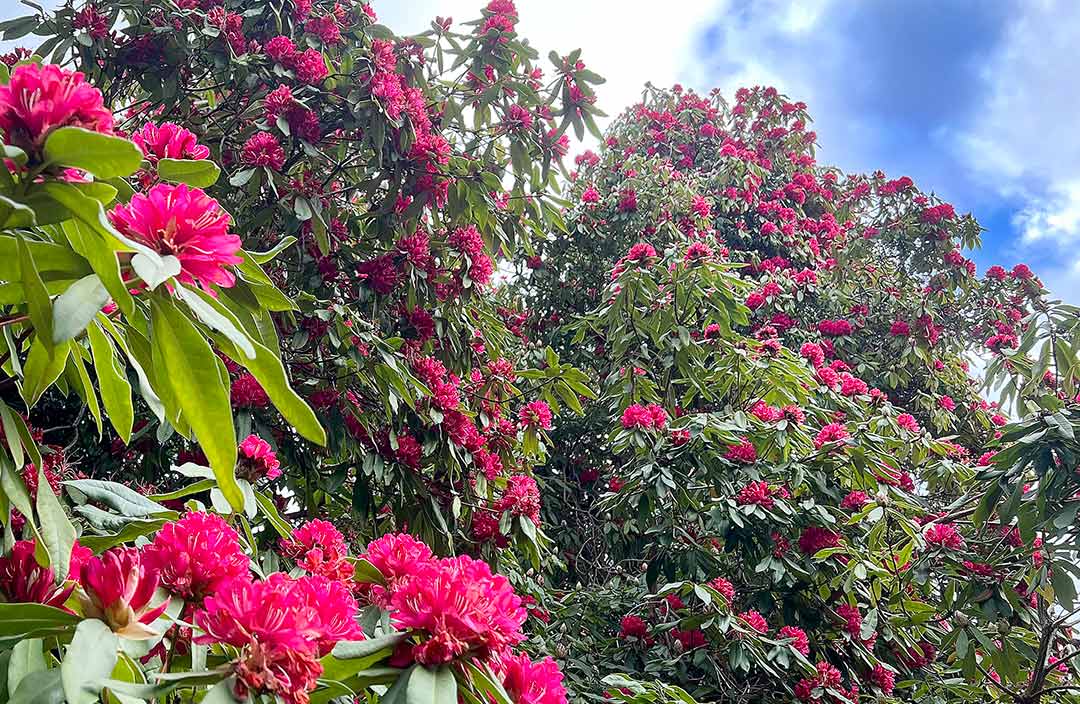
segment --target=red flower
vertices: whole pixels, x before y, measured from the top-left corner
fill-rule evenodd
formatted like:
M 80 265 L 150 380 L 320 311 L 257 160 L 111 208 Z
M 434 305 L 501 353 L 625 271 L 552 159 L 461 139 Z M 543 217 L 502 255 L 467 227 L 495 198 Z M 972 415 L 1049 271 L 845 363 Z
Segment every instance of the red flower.
M 250 137 L 242 147 L 240 160 L 243 164 L 254 167 L 266 167 L 279 172 L 284 164 L 286 157 L 284 150 L 274 135 L 267 132 L 257 132 Z
M 506 578 L 501 575 L 493 575 L 485 562 L 466 556 L 459 556 L 431 562 L 422 568 L 391 597 L 392 619 L 399 628 L 410 631 L 422 641 L 411 650 L 412 659 L 424 665 L 438 665 L 450 662 L 467 654 L 486 658 L 522 641 L 525 637 L 520 628 L 528 615 Z
M 637 615 L 626 615 L 622 617 L 620 624 L 620 637 L 625 639 L 634 638 L 645 641 L 649 640 L 648 627 L 645 621 Z
M 896 421 L 898 426 L 914 434 L 918 434 L 921 430 L 919 424 L 911 414 L 903 413 L 898 415 Z
M 152 608 L 150 603 L 159 582 L 156 567 L 145 560 L 138 549 L 127 547 L 112 548 L 102 555 L 89 558 L 83 564 L 80 571 L 80 581 L 83 591 L 78 595 L 85 616 L 102 620 L 114 631 L 120 635 L 136 640 L 153 638 L 158 634 L 148 626 L 166 610 L 169 599 Z
M 201 599 L 216 592 L 223 583 L 239 579 L 250 579 L 249 559 L 242 549 L 236 532 L 219 515 L 202 512 L 189 512 L 181 520 L 165 524 L 156 535 L 153 542 L 144 550 L 143 559 L 147 566 L 158 573 L 162 586 L 187 601 Z
M 351 580 L 354 570 L 353 565 L 346 559 L 348 550 L 342 535 L 333 524 L 322 520 L 314 519 L 293 530 L 290 538 L 280 540 L 280 549 L 283 554 L 296 560 L 297 565 L 313 574 L 317 574 L 332 580 L 345 581 Z
M 243 373 L 232 382 L 230 391 L 231 403 L 234 408 L 264 408 L 270 405 L 270 399 L 256 378 L 251 373 Z
M 409 534 L 400 533 L 385 535 L 369 544 L 366 552 L 359 556 L 372 564 L 382 575 L 387 584 L 385 588 L 380 585 L 371 585 L 370 590 L 373 603 L 386 607 L 389 603 L 389 595 L 396 591 L 409 579 L 432 563 L 434 559 L 429 547 Z
M 730 461 L 745 464 L 752 464 L 757 461 L 757 454 L 755 446 L 748 440 L 744 439 L 739 443 L 735 445 L 729 445 L 726 451 L 725 458 Z
M 318 50 L 310 48 L 293 57 L 294 67 L 298 80 L 309 85 L 319 86 L 329 74 L 323 55 Z
M 496 659 L 494 669 L 501 679 L 504 688 L 514 704 L 566 704 L 567 700 L 565 689 L 562 683 L 563 676 L 554 660 L 550 656 L 535 662 L 530 660 L 527 654 L 522 653 L 515 655 L 507 654 Z
M 540 492 L 534 479 L 527 475 L 519 474 L 508 477 L 507 486 L 499 500 L 495 503 L 494 508 L 497 512 L 509 511 L 513 516 L 525 516 L 538 525 L 540 521 Z
M 32 154 L 41 148 L 49 134 L 57 128 L 71 126 L 108 134 L 113 132 L 113 115 L 104 107 L 102 94 L 98 89 L 84 82 L 83 73 L 62 69 L 57 66 L 28 63 L 17 67 L 12 71 L 8 82 L 0 86 L 0 127 L 7 143 L 19 147 Z
M 790 646 L 803 655 L 808 656 L 810 651 L 808 638 L 805 632 L 800 628 L 793 626 L 784 626 L 779 631 L 778 635 L 780 640 L 791 640 Z
M 885 696 L 889 696 L 893 693 L 895 682 L 895 673 L 881 664 L 877 664 L 871 671 L 870 676 L 870 680 Z
M 838 547 L 840 544 L 840 536 L 828 529 L 817 526 L 810 526 L 805 529 L 799 537 L 798 544 L 800 551 L 807 555 L 813 555 L 822 550 L 827 548 Z
M 852 491 L 842 500 L 840 507 L 844 509 L 853 510 L 857 511 L 863 508 L 869 502 L 869 497 L 866 492 L 860 491 Z
M 734 602 L 736 594 L 734 587 L 731 582 L 726 579 L 721 577 L 718 577 L 709 582 L 709 586 L 711 587 L 721 594 L 727 601 L 729 605 Z
M 530 428 L 538 428 L 546 430 L 552 428 L 552 413 L 548 404 L 542 401 L 533 401 L 520 409 L 519 414 L 519 419 L 523 427 Z
M 814 440 L 815 448 L 820 449 L 827 444 L 841 442 L 849 437 L 849 434 L 845 427 L 842 423 L 830 423 L 825 426 L 819 431 Z
M 771 494 L 771 490 L 767 482 L 759 481 L 750 483 L 741 489 L 736 498 L 737 505 L 759 505 L 767 509 L 772 509 L 775 505 L 775 500 Z
M 168 122 L 157 125 L 148 122 L 138 131 L 133 134 L 131 139 L 140 149 L 151 164 L 156 164 L 162 158 L 175 159 L 200 160 L 209 158 L 210 152 L 208 147 L 198 143 L 196 135 L 174 123 Z
M 238 447 L 239 462 L 238 475 L 252 482 L 265 478 L 271 480 L 275 479 L 281 475 L 280 463 L 269 443 L 256 435 L 249 435 Z
M 739 619 L 743 621 L 749 628 L 761 634 L 765 634 L 769 631 L 767 621 L 760 613 L 754 610 L 749 610 L 738 615 Z
M 76 586 L 73 582 L 65 585 L 56 585 L 53 568 L 40 566 L 35 557 L 35 543 L 31 540 L 17 540 L 8 555 L 0 556 L 0 600 L 11 603 L 40 603 L 61 609 Z M 86 549 L 76 543 L 70 558 L 69 571 L 73 579 L 77 577 Z
M 964 545 L 964 541 L 962 537 L 951 524 L 933 523 L 924 531 L 924 538 L 929 545 L 946 549 L 955 550 L 963 549 Z
M 230 218 L 217 202 L 201 190 L 183 185 L 157 184 L 145 195 L 135 193 L 127 204 L 119 204 L 109 212 L 109 219 L 120 232 L 162 254 L 176 256 L 182 269 L 176 278 L 182 283 L 190 285 L 197 284 L 209 292 L 212 284 L 224 288 L 233 287 L 236 276 L 226 267 L 243 262 L 238 253 L 241 247 L 241 238 L 228 232 Z

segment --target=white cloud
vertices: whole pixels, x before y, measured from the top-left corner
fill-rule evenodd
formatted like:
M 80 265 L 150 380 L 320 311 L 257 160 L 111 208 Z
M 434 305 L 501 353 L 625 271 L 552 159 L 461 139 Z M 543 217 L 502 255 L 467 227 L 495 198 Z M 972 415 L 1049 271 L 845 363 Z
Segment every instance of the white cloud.
M 1080 236 L 1080 179 L 1052 185 L 1045 196 L 1030 197 L 1028 205 L 1014 216 L 1013 223 L 1020 231 L 1023 244 L 1032 244 L 1044 240 L 1050 240 L 1061 245 L 1069 244 Z
M 687 78 L 686 68 L 693 64 L 698 35 L 711 20 L 725 12 L 727 0 L 668 0 L 658 3 L 653 0 L 516 0 L 520 22 L 517 29 L 544 57 L 553 49 L 562 56 L 577 48 L 582 48 L 582 59 L 589 68 L 605 78 L 607 83 L 597 87 L 597 105 L 612 118 L 625 108 L 639 101 L 646 81 L 664 88 Z M 485 0 L 427 0 L 396 2 L 374 0 L 381 21 L 399 34 L 423 32 L 436 15 L 453 17 L 455 23 L 477 19 Z M 546 58 L 540 62 L 548 76 L 553 70 Z
M 1076 37 L 1080 35 L 1080 14 L 1071 0 L 1040 0 L 1019 4 L 1000 45 L 983 67 L 982 78 L 990 91 L 968 130 L 955 135 L 958 154 L 976 181 L 1002 197 L 1022 204 L 1012 223 L 1021 235 L 1013 245 L 1017 255 L 1031 258 L 1051 291 L 1067 300 L 1080 301 L 1080 260 L 1074 246 L 1080 238 L 1080 131 L 1075 128 L 1075 117 L 1080 111 L 1080 95 L 1068 79 L 1070 67 L 1076 66 Z

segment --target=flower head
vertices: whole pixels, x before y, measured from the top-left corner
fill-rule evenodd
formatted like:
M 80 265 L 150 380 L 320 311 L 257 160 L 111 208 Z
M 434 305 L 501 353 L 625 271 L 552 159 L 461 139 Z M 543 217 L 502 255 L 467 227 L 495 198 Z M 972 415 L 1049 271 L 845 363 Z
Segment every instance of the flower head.
M 57 66 L 28 63 L 14 68 L 6 85 L 0 85 L 0 127 L 8 143 L 19 147 L 30 153 L 38 152 L 51 132 L 57 128 L 71 126 L 108 134 L 113 132 L 113 115 L 104 107 L 102 94 L 96 87 L 84 82 L 84 74 L 63 69 Z
M 130 138 L 140 149 L 149 163 L 156 164 L 161 158 L 176 159 L 201 160 L 209 157 L 210 151 L 207 146 L 199 144 L 194 133 L 173 123 L 168 122 L 157 125 L 148 122 Z
M 110 221 L 123 234 L 165 255 L 172 255 L 179 259 L 181 270 L 176 279 L 185 284 L 198 284 L 209 292 L 211 283 L 227 289 L 235 284 L 235 275 L 225 267 L 240 264 L 243 260 L 237 253 L 241 247 L 241 238 L 228 232 L 229 216 L 216 201 L 201 190 L 184 185 L 158 184 L 146 194 L 135 194 L 127 204 L 119 204 L 109 212 Z
M 12 603 L 40 603 L 61 609 L 75 587 L 74 583 L 59 586 L 55 582 L 53 568 L 40 566 L 35 557 L 35 543 L 31 540 L 21 540 L 16 542 L 8 554 L 0 557 L 0 600 Z M 85 548 L 76 544 L 71 556 L 69 570 L 73 577 L 77 577 Z
M 102 620 L 117 634 L 133 639 L 148 639 L 159 635 L 148 626 L 165 611 L 169 599 L 151 608 L 150 603 L 159 582 L 157 569 L 138 549 L 129 547 L 118 547 L 86 560 L 80 568 L 80 581 L 83 591 L 79 596 L 84 615 Z
M 567 700 L 565 689 L 562 684 L 563 676 L 554 660 L 548 657 L 535 662 L 531 661 L 527 654 L 522 653 L 514 655 L 505 655 L 497 659 L 495 666 L 496 673 L 500 676 L 504 688 L 513 704 L 566 704 Z
M 366 552 L 360 556 L 374 566 L 382 574 L 387 586 L 372 585 L 371 596 L 373 602 L 381 606 L 388 606 L 390 595 L 395 592 L 407 581 L 434 561 L 433 554 L 428 546 L 407 533 L 386 534 L 369 544 Z
M 250 578 L 249 559 L 242 550 L 236 532 L 219 515 L 202 512 L 189 512 L 181 520 L 165 524 L 143 554 L 143 561 L 158 573 L 161 584 L 171 592 L 187 600 L 199 600 L 213 593 L 224 583 L 239 579 Z
M 262 478 L 273 480 L 281 475 L 280 463 L 269 443 L 256 435 L 249 435 L 238 447 L 239 462 L 238 475 L 250 481 L 256 481 Z
M 334 525 L 326 521 L 314 519 L 293 530 L 290 538 L 281 540 L 280 547 L 283 554 L 296 560 L 297 565 L 311 573 L 320 575 L 333 580 L 351 580 L 355 568 L 346 558 L 348 552 L 343 536 Z
M 392 618 L 400 628 L 410 630 L 419 641 L 412 649 L 412 658 L 424 665 L 445 664 L 469 653 L 484 659 L 524 640 L 521 627 L 528 615 L 504 575 L 493 575 L 485 562 L 464 556 L 435 560 L 420 571 L 391 597 Z

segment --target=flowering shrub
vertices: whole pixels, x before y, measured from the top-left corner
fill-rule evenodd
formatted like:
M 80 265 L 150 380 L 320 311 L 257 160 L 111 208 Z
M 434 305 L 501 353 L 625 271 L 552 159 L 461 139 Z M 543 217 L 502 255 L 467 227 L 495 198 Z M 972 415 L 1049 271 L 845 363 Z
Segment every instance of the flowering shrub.
M 5 337 L 0 400 L 1 660 L 10 701 L 233 701 L 550 704 L 607 697 L 626 702 L 750 701 L 873 702 L 1075 701 L 1076 517 L 1080 310 L 1049 301 L 1031 269 L 992 267 L 980 278 L 963 252 L 978 244 L 978 223 L 900 177 L 846 175 L 815 163 L 806 107 L 765 88 L 739 90 L 734 101 L 654 88 L 601 135 L 591 87 L 601 81 L 574 52 L 544 65 L 517 31 L 519 12 L 511 0 L 490 0 L 471 24 L 438 18 L 423 35 L 396 38 L 365 2 L 90 2 L 0 24 L 6 39 L 32 32 L 44 43 L 6 56 L 0 68 L 0 130 L 6 149 L 0 189 L 0 326 Z M 984 401 L 966 360 L 981 354 L 1003 406 Z M 571 132 L 602 140 L 565 167 Z

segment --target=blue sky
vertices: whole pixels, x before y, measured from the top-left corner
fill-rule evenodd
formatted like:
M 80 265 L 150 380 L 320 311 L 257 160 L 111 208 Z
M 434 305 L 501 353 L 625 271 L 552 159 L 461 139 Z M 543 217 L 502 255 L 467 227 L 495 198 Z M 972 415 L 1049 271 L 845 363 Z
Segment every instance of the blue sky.
M 819 160 L 852 171 L 882 170 L 894 177 L 905 175 L 976 216 L 986 229 L 983 249 L 973 255 L 981 267 L 1027 261 L 1059 296 L 1080 304 L 1080 130 L 1074 127 L 1080 108 L 1080 93 L 1071 79 L 1080 69 L 1080 4 L 1072 0 L 667 0 L 517 0 L 523 31 L 542 52 L 580 48 L 589 66 L 609 79 L 599 94 L 601 107 L 614 114 L 636 99 L 645 80 L 662 86 L 677 82 L 702 90 L 720 86 L 729 97 L 739 85 L 774 85 L 793 99 L 807 101 L 820 140 Z M 437 14 L 465 21 L 476 17 L 483 0 L 374 0 L 382 21 L 400 33 L 422 31 Z M 13 0 L 0 0 L 0 18 L 26 14 Z

